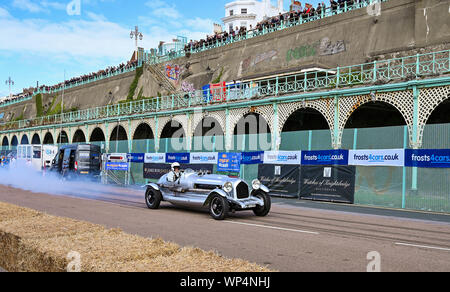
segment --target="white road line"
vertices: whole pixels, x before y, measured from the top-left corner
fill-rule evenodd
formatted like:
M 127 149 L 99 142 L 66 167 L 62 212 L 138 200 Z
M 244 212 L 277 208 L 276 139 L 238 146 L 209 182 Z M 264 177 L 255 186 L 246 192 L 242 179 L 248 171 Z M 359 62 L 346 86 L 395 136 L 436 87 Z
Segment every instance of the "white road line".
M 433 249 L 446 251 L 450 251 L 450 249 L 448 248 L 437 247 L 427 246 L 418 245 L 403 243 L 395 243 L 395 245 L 405 246 L 412 247 L 422 248 L 429 249 Z
M 265 228 L 278 230 L 285 231 L 295 232 L 302 233 L 318 235 L 320 234 L 317 232 L 307 231 L 295 229 L 290 229 L 272 226 L 262 225 L 245 223 L 232 221 L 223 221 L 225 222 L 235 224 L 244 225 L 248 226 Z

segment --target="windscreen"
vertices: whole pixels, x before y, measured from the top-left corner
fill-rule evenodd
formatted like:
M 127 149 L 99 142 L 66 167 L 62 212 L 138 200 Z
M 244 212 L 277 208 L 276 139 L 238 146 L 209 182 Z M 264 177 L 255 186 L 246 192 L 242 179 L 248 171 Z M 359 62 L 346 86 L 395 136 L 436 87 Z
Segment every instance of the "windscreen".
M 42 155 L 42 152 L 40 147 L 34 147 L 33 150 L 33 159 L 41 159 Z

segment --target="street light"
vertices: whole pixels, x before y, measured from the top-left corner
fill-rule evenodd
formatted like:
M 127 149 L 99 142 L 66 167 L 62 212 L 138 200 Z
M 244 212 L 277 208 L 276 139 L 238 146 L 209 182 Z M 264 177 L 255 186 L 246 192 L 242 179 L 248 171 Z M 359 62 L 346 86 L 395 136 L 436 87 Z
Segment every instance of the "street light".
M 6 79 L 5 85 L 6 84 L 7 85 L 9 85 L 9 98 L 11 99 L 12 96 L 11 91 L 11 86 L 14 86 L 15 83 L 14 82 L 11 78 L 10 76 L 7 81 Z
M 133 31 L 131 31 L 130 36 L 131 39 L 135 38 L 135 44 L 136 52 L 138 52 L 138 39 L 142 41 L 143 37 L 143 34 L 140 32 L 139 31 L 138 26 L 135 26 L 135 30 Z

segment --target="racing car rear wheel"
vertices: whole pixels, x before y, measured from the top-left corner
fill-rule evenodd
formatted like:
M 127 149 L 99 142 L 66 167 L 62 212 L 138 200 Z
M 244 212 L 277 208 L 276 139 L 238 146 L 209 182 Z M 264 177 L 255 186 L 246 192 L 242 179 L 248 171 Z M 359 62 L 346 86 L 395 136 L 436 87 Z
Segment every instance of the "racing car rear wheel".
M 212 197 L 210 205 L 210 215 L 216 220 L 224 220 L 226 217 L 229 211 L 229 204 L 226 198 L 223 197 L 217 194 Z
M 157 191 L 152 188 L 148 187 L 145 196 L 146 203 L 148 208 L 151 209 L 158 209 L 160 205 L 162 198 L 161 194 Z
M 264 206 L 258 206 L 253 209 L 253 211 L 256 216 L 263 217 L 267 216 L 269 214 L 271 207 L 271 200 L 270 196 L 266 193 L 261 191 L 259 191 L 255 193 L 254 196 L 264 201 Z

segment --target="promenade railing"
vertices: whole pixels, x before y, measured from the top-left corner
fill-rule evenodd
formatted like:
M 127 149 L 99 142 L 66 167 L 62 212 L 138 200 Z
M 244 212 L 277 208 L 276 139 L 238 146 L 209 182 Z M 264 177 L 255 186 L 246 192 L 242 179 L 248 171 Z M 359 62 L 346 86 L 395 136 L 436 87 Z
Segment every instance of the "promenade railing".
M 149 56 L 146 58 L 146 62 L 152 65 L 163 63 L 182 57 L 186 56 L 186 53 L 193 54 L 225 46 L 234 43 L 282 30 L 310 22 L 336 15 L 359 9 L 366 8 L 377 3 L 386 2 L 390 0 L 362 0 L 358 1 L 353 1 L 353 5 L 346 2 L 336 7 L 328 7 L 321 9 L 320 13 L 315 13 L 312 15 L 301 16 L 289 19 L 290 12 L 284 14 L 284 21 L 279 21 L 281 22 L 263 26 L 261 30 L 257 29 L 247 30 L 245 33 L 234 36 L 231 35 L 225 39 L 222 39 L 209 42 L 205 41 L 200 45 L 194 46 L 190 46 L 188 50 L 184 49 L 170 52 L 162 56 Z
M 291 75 L 233 84 L 223 87 L 205 90 L 200 90 L 189 92 L 178 92 L 172 95 L 145 99 L 124 103 L 99 107 L 21 121 L 8 122 L 0 124 L 0 131 L 64 123 L 84 122 L 91 120 L 103 120 L 116 117 L 123 117 L 152 112 L 164 111 L 217 104 L 222 104 L 253 99 L 262 99 L 270 97 L 277 97 L 290 94 L 310 92 L 318 90 L 334 90 L 348 87 L 386 84 L 397 81 L 406 81 L 442 75 L 450 73 L 450 50 L 436 52 L 379 61 L 321 71 L 307 72 Z
M 36 95 L 41 94 L 53 94 L 62 92 L 64 90 L 68 90 L 74 88 L 92 83 L 98 81 L 117 76 L 123 74 L 135 71 L 135 70 L 143 65 L 143 61 L 140 61 L 137 66 L 119 69 L 114 70 L 104 74 L 101 74 L 97 76 L 93 76 L 84 80 L 73 82 L 66 82 L 68 83 L 58 87 L 52 86 L 44 86 L 36 89 L 33 94 L 26 97 L 13 99 L 14 100 L 6 101 L 0 104 L 0 108 L 30 100 Z

